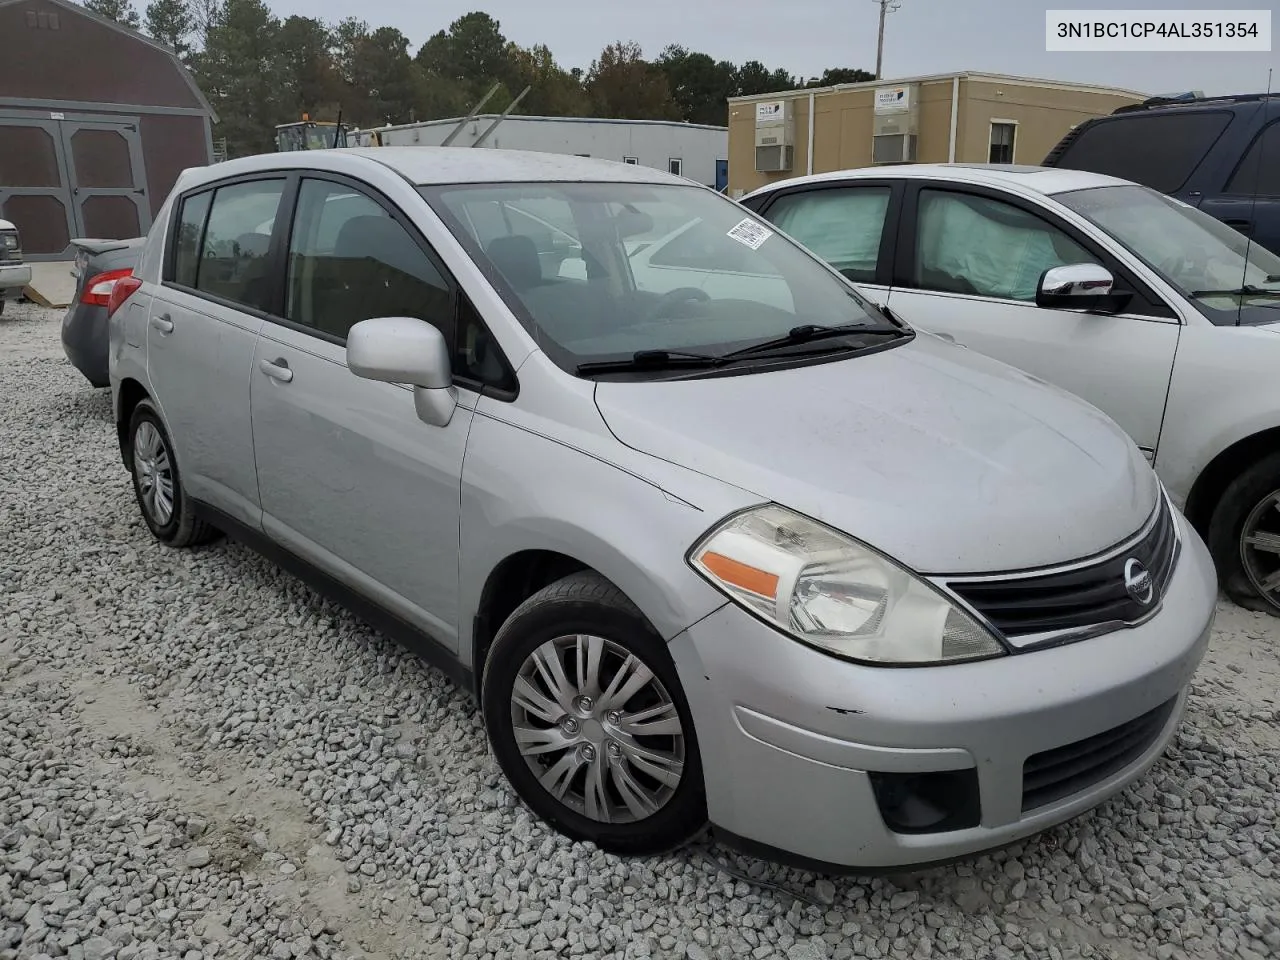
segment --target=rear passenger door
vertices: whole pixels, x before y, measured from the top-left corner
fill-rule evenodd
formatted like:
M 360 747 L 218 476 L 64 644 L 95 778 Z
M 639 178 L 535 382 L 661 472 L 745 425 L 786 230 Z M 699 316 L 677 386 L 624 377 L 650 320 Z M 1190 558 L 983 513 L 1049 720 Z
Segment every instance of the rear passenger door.
M 417 418 L 411 388 L 358 378 L 346 367 L 345 342 L 350 327 L 361 320 L 386 316 L 412 316 L 438 326 L 451 344 L 458 341 L 459 314 L 467 321 L 467 304 L 424 239 L 394 205 L 358 181 L 318 174 L 299 180 L 279 311 L 262 328 L 250 377 L 254 444 L 265 532 L 284 547 L 404 620 L 456 649 L 460 478 L 465 445 L 478 392 L 459 382 L 459 407 L 446 428 L 428 426 Z M 455 373 L 467 370 L 467 357 L 455 356 Z M 475 351 L 478 333 L 473 330 L 462 338 Z
M 1274 120 L 1260 131 L 1244 153 L 1238 165 L 1232 168 L 1221 192 L 1206 195 L 1200 203 L 1200 209 L 1233 227 L 1259 244 L 1280 255 L 1280 120 Z
M 253 447 L 248 386 L 258 334 L 272 297 L 271 247 L 282 241 L 283 219 L 278 215 L 288 180 L 278 175 L 223 182 L 185 194 L 175 201 L 161 285 L 151 303 L 146 334 L 149 378 L 154 396 L 169 429 L 185 488 L 193 498 L 207 503 L 254 529 L 260 527 L 260 513 Z

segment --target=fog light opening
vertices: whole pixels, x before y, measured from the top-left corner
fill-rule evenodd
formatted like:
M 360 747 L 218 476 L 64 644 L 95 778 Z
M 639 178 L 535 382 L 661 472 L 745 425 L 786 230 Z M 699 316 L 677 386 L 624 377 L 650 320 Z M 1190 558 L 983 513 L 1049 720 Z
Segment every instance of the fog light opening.
M 891 831 L 902 834 L 921 834 L 947 832 L 979 826 L 981 817 L 980 794 L 976 768 L 962 770 L 907 774 L 870 772 L 869 776 L 882 818 Z

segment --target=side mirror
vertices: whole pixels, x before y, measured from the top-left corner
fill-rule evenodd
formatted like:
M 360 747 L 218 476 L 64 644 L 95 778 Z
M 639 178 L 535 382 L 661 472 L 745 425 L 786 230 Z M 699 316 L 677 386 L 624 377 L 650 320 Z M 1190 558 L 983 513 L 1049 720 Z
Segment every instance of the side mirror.
M 1089 263 L 1078 263 L 1048 269 L 1041 276 L 1037 290 L 1036 301 L 1037 306 L 1050 309 L 1065 309 L 1094 310 L 1114 306 L 1114 279 L 1110 271 L 1100 265 Z
M 456 393 L 453 386 L 449 350 L 444 337 L 436 327 L 417 318 L 388 317 L 361 321 L 351 327 L 347 337 L 346 360 L 349 370 L 358 377 L 383 382 L 411 385 L 414 389 L 415 410 L 422 422 L 442 427 L 448 424 L 456 407 Z

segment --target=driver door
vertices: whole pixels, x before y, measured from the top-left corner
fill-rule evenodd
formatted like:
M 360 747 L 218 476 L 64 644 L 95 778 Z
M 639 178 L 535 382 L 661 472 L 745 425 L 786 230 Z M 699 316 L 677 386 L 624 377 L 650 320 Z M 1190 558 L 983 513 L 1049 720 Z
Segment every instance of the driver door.
M 1151 460 L 1157 448 L 1181 324 L 1172 310 L 1105 252 L 1103 245 L 1038 205 L 999 191 L 926 183 L 908 189 L 888 306 L 909 323 L 1010 364 L 1080 396 L 1116 420 Z M 1108 314 L 1039 308 L 1034 301 L 1041 274 L 1050 267 L 1081 262 L 1100 263 L 1113 273 L 1117 290 L 1134 291 L 1124 313 Z

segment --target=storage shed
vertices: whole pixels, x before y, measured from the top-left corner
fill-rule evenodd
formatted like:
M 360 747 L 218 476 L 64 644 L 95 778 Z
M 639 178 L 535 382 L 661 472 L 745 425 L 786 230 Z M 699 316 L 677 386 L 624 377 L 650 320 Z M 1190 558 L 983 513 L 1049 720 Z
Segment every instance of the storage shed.
M 144 234 L 182 169 L 211 162 L 213 110 L 174 51 L 126 27 L 92 13 L 69 0 L 0 0 L 0 209 L 0 216 L 18 225 L 26 258 L 33 261 L 70 259 L 72 237 L 125 238 Z

